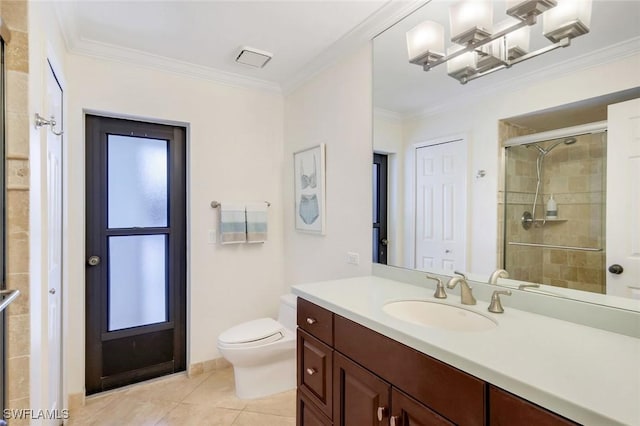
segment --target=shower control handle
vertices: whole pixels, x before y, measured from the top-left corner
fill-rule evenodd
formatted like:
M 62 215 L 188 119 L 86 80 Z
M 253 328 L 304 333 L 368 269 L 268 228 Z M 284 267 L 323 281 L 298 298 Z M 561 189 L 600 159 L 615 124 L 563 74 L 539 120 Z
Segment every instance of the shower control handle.
M 608 269 L 609 272 L 614 274 L 618 275 L 623 273 L 624 269 L 621 265 L 617 264 L 612 264 Z

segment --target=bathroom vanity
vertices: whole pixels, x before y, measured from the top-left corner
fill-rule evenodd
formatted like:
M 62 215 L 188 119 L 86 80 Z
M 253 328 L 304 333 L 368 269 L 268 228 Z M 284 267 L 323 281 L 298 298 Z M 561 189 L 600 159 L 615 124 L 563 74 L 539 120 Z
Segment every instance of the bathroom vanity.
M 498 324 L 490 329 L 473 332 L 445 330 L 400 320 L 386 313 L 383 306 L 397 300 L 421 300 L 433 303 L 433 288 L 412 285 L 378 277 L 372 276 L 294 286 L 292 291 L 298 295 L 297 377 L 298 383 L 297 425 L 513 425 L 640 424 L 640 378 L 636 363 L 640 356 L 640 340 L 635 338 L 509 308 L 508 298 L 504 301 L 506 313 L 489 315 L 486 302 L 480 300 L 471 309 L 489 317 Z M 451 291 L 445 303 L 459 306 L 459 292 Z

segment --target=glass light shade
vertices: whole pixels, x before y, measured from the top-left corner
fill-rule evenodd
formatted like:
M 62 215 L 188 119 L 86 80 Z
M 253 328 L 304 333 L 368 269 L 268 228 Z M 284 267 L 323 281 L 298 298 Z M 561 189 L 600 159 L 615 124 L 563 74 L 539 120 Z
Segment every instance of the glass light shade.
M 478 72 L 484 72 L 502 65 L 506 65 L 506 41 L 504 37 L 502 37 L 480 47 L 476 56 L 477 62 L 476 69 L 477 67 Z
M 506 39 L 507 59 L 511 60 L 522 56 L 529 52 L 530 48 L 530 38 L 531 26 L 525 26 L 523 27 L 511 32 L 506 35 Z M 519 22 L 516 18 L 509 18 L 495 25 L 495 31 L 498 32 L 503 30 Z
M 452 42 L 463 45 L 484 39 L 491 35 L 493 20 L 493 8 L 491 0 L 462 0 L 452 5 L 449 10 L 451 37 Z
M 455 78 L 464 83 L 465 83 L 467 78 L 477 72 L 476 63 L 477 59 L 477 55 L 475 51 L 471 51 L 462 54 L 454 58 L 449 59 L 447 62 L 447 72 L 451 77 Z M 452 46 L 447 49 L 447 56 L 465 48 L 460 46 Z
M 444 28 L 441 24 L 431 21 L 426 21 L 421 23 L 406 33 L 406 37 L 409 60 L 408 62 L 423 65 L 429 62 L 434 61 L 444 56 Z
M 543 32 L 546 37 L 553 42 L 557 42 L 565 38 L 574 38 L 589 32 L 591 17 L 591 8 L 592 4 L 591 0 L 557 0 L 557 6 L 547 11 L 543 16 Z

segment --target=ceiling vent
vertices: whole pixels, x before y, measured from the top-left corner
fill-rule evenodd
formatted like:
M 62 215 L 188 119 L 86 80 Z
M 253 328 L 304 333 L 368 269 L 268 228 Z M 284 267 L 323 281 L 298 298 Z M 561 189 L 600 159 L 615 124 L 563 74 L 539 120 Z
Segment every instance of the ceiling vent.
M 240 53 L 236 58 L 236 62 L 242 64 L 258 68 L 263 68 L 271 59 L 273 55 L 271 53 L 248 47 L 242 47 Z

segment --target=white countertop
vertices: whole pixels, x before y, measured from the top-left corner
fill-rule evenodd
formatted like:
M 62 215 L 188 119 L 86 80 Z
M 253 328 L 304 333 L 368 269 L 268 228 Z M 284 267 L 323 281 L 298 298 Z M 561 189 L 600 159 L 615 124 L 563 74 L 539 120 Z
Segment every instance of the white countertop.
M 293 293 L 382 334 L 575 421 L 587 425 L 640 425 L 640 339 L 509 308 L 509 296 L 502 298 L 505 314 L 492 314 L 487 311 L 488 303 L 478 299 L 477 305 L 465 307 L 489 316 L 498 322 L 498 326 L 490 330 L 477 332 L 460 332 L 446 331 L 401 321 L 383 312 L 381 306 L 390 301 L 408 299 L 433 299 L 433 289 L 413 285 L 373 276 L 296 285 L 292 287 Z M 445 302 L 460 307 L 459 288 L 447 291 L 449 295 Z

